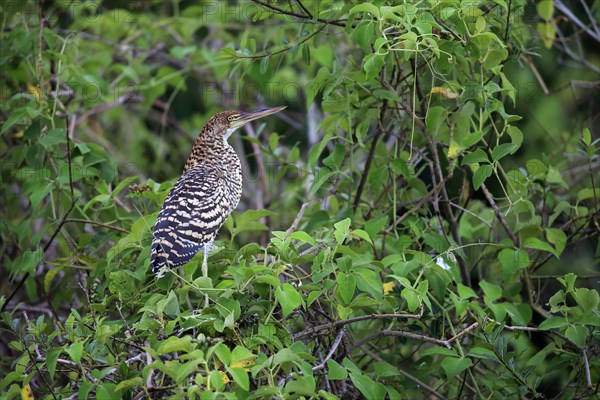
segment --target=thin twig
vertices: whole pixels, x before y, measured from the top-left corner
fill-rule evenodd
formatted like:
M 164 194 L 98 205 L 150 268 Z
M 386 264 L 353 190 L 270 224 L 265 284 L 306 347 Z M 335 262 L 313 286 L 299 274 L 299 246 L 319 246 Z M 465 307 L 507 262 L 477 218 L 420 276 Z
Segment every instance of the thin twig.
M 286 232 L 286 238 L 290 236 L 294 232 L 298 229 L 299 224 L 305 213 L 307 208 L 320 203 L 325 200 L 328 196 L 316 199 L 313 199 L 303 203 L 298 213 L 290 227 Z
M 297 43 L 291 44 L 279 50 L 270 53 L 266 53 L 258 55 L 246 55 L 236 54 L 235 59 L 260 59 L 265 57 L 269 57 L 283 53 L 290 50 L 293 47 L 298 46 L 310 40 L 315 36 L 321 32 L 321 31 L 328 25 L 324 24 L 308 36 Z
M 382 135 L 384 130 L 382 125 L 382 121 L 385 115 L 387 108 L 387 100 L 384 100 L 383 104 L 380 110 L 379 121 L 379 129 L 376 131 L 371 143 L 367 157 L 359 183 L 356 193 L 353 205 L 353 210 L 356 214 L 358 208 L 367 179 L 374 156 L 375 151 L 378 141 Z M 385 73 L 385 65 L 382 71 L 382 75 L 386 74 Z
M 484 182 L 481 186 L 481 188 L 486 198 L 493 209 L 496 216 L 513 243 L 516 248 L 520 248 L 518 240 L 514 234 L 511 230 L 504 216 L 500 211 L 491 194 Z
M 448 177 L 444 177 L 442 181 L 438 182 L 426 195 L 422 197 L 420 201 L 411 209 L 396 219 L 394 223 L 385 229 L 385 233 L 389 233 L 399 224 L 405 219 L 415 212 L 419 210 L 432 196 L 435 193 L 439 190 L 442 185 L 444 185 Z
M 83 121 L 94 115 L 99 114 L 120 106 L 127 103 L 138 103 L 143 101 L 142 97 L 134 92 L 132 92 L 119 97 L 116 101 L 108 103 L 99 104 L 90 109 L 84 113 L 80 117 L 72 119 L 77 123 L 74 125 L 79 125 Z
M 385 336 L 389 336 L 396 337 L 396 336 L 409 338 L 432 343 L 447 347 L 447 348 L 451 348 L 450 343 L 446 340 L 437 339 L 426 335 L 417 334 L 413 332 L 405 331 L 389 330 L 385 329 L 381 332 Z
M 451 338 L 446 341 L 449 343 L 450 343 L 456 340 L 472 330 L 478 326 L 479 324 L 480 323 L 476 322 L 464 329 L 455 335 Z
M 486 225 L 487 227 L 491 229 L 492 225 L 480 216 L 474 212 L 463 207 L 451 201 L 450 200 L 448 204 L 470 215 Z
M 258 0 L 251 0 L 255 3 L 261 5 L 266 8 L 277 12 L 286 15 L 291 16 L 302 19 L 314 19 L 310 13 L 306 14 L 300 14 L 290 11 L 276 7 L 268 3 L 263 2 Z M 324 27 L 328 24 L 343 27 L 345 27 L 345 20 L 330 20 L 319 18 L 316 20 L 325 24 Z
M 574 13 L 559 0 L 554 0 L 554 6 L 560 11 L 564 14 L 582 30 L 585 32 L 596 41 L 600 43 L 600 32 L 597 32 L 590 29 L 581 21 L 577 17 Z
M 405 318 L 420 319 L 422 314 L 370 314 L 357 317 L 341 320 L 326 324 L 318 325 L 292 335 L 293 339 L 295 340 L 302 337 L 311 335 L 318 332 L 322 330 L 331 329 L 335 328 L 349 324 L 366 320 L 383 319 L 392 319 Z
M 512 4 L 512 0 L 509 0 L 509 2 L 507 6 L 508 10 L 507 13 L 507 17 L 506 28 L 504 38 L 504 42 L 507 43 L 508 41 L 509 32 L 510 32 L 509 28 L 511 24 L 510 23 L 511 14 Z
M 308 17 L 312 19 L 313 17 L 312 13 L 304 6 L 300 0 L 296 0 L 296 4 L 297 2 L 299 6 L 304 12 Z
M 549 95 L 550 93 L 544 80 L 532 61 L 531 60 L 531 59 L 523 54 L 521 54 L 520 57 L 521 60 L 525 61 L 530 68 L 535 77 L 543 91 L 545 95 Z
M 122 228 L 96 221 L 83 219 L 73 218 L 68 218 L 63 222 L 68 223 L 81 223 L 94 225 L 99 226 L 118 231 L 124 233 L 128 234 L 131 232 L 127 230 Z
M 324 368 L 327 361 L 328 360 L 332 357 L 335 351 L 341 342 L 342 339 L 345 334 L 345 328 L 342 328 L 338 333 L 330 350 L 323 361 L 318 365 L 313 367 L 312 370 L 314 371 L 319 370 Z
M 591 389 L 593 387 L 591 379 L 590 369 L 586 349 L 582 348 L 581 351 L 583 361 L 587 387 Z
M 417 378 L 396 366 L 393 367 L 399 372 L 400 376 L 401 375 L 417 385 L 420 388 L 422 388 L 428 391 L 433 395 L 442 400 L 447 400 L 447 398 Z M 365 353 L 377 361 L 384 361 L 380 356 L 373 352 L 367 349 L 362 349 Z

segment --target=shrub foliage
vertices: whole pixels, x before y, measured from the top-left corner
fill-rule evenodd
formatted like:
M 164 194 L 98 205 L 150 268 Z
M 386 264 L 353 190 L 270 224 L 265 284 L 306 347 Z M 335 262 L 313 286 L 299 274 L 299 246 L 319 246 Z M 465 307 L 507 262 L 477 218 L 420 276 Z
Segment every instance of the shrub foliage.
M 31 395 L 37 398 L 399 398 L 580 398 L 597 396 L 600 367 L 598 351 L 599 168 L 597 99 L 593 95 L 599 37 L 585 20 L 599 4 L 569 10 L 560 2 L 491 1 L 367 2 L 310 1 L 254 2 L 6 2 L 2 3 L 0 125 L 2 160 L 2 297 L 0 365 L 2 399 Z M 209 278 L 200 274 L 201 253 L 185 266 L 158 280 L 149 272 L 149 252 L 156 215 L 184 162 L 194 137 L 208 117 L 222 109 L 285 105 L 286 115 L 249 127 L 231 140 L 244 160 L 245 190 L 241 205 L 225 224 L 209 262 Z M 203 308 L 204 294 L 210 295 L 210 307 Z

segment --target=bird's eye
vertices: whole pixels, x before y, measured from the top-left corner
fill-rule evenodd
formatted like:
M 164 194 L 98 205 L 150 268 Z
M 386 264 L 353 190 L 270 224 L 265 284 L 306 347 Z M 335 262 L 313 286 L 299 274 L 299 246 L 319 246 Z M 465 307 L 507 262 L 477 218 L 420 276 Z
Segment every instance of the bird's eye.
M 229 115 L 231 116 L 228 116 L 228 120 L 231 121 L 233 121 L 237 119 L 237 116 L 233 115 Z

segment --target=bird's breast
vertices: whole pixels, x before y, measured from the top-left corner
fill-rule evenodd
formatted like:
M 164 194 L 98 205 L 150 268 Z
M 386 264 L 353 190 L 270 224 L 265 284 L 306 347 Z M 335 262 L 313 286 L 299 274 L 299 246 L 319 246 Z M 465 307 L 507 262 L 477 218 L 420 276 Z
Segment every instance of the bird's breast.
M 231 211 L 236 207 L 240 200 L 242 191 L 243 179 L 240 159 L 233 149 L 231 147 L 224 158 L 222 159 L 225 183 L 227 188 L 226 192 L 229 198 L 229 201 L 232 207 Z

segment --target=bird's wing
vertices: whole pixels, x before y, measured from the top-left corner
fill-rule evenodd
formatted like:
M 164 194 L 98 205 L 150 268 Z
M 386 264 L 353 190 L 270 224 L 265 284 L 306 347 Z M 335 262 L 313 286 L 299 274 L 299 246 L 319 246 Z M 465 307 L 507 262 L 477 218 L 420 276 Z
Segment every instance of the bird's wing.
M 172 268 L 186 263 L 204 246 L 212 244 L 218 230 L 222 225 L 231 210 L 227 203 L 226 188 L 222 171 L 203 165 L 197 165 L 185 172 L 173 187 L 166 198 L 157 218 L 153 233 L 154 237 L 152 245 L 151 258 L 152 269 L 155 274 L 164 267 Z

